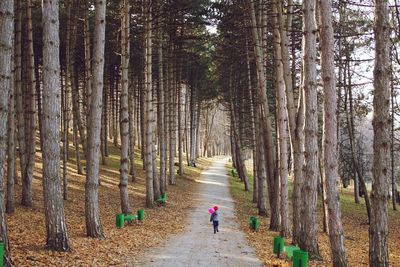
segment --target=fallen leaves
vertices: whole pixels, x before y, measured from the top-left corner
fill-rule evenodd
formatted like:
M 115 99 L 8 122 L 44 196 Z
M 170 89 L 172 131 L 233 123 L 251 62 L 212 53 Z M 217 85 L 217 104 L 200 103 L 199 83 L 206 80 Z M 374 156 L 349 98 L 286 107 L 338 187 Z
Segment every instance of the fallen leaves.
M 231 177 L 231 189 L 235 202 L 237 218 L 241 226 L 241 230 L 245 232 L 250 245 L 255 248 L 257 254 L 267 267 L 274 266 L 287 267 L 292 265 L 283 257 L 279 260 L 273 253 L 273 237 L 278 236 L 278 232 L 269 231 L 269 218 L 263 217 L 257 215 L 257 210 L 252 202 L 252 197 L 251 192 L 245 192 L 242 189 L 243 185 L 237 179 Z M 354 204 L 351 199 L 342 206 L 342 215 L 345 237 L 345 245 L 347 250 L 349 266 L 368 266 L 368 256 L 369 246 L 367 216 L 364 207 L 359 204 Z M 395 212 L 389 211 L 389 252 L 390 266 L 395 267 L 400 267 L 400 212 Z M 329 237 L 322 231 L 322 220 L 323 216 L 321 206 L 319 204 L 318 211 L 319 234 L 318 239 L 320 253 L 324 261 L 311 261 L 308 265 L 313 267 L 332 266 Z M 260 222 L 260 227 L 259 231 L 254 231 L 250 229 L 248 219 L 252 216 L 256 216 Z M 346 192 L 342 192 L 342 198 L 346 198 Z M 290 244 L 290 238 L 286 238 L 286 244 Z
M 200 169 L 208 166 L 210 162 L 206 160 L 200 160 L 197 168 L 185 167 L 186 177 L 178 177 L 177 186 L 168 186 L 168 202 L 163 206 L 157 206 L 153 209 L 145 209 L 145 222 L 135 222 L 118 230 L 115 225 L 115 215 L 120 212 L 119 184 L 119 157 L 112 155 L 119 155 L 119 150 L 110 146 L 111 153 L 106 166 L 101 167 L 101 176 L 102 184 L 99 188 L 99 196 L 100 216 L 106 239 L 95 239 L 86 237 L 85 228 L 85 215 L 84 190 L 85 176 L 76 174 L 73 160 L 69 162 L 69 200 L 64 202 L 68 233 L 72 251 L 67 253 L 49 251 L 45 249 L 46 234 L 43 210 L 43 196 L 41 180 L 41 166 L 40 157 L 37 157 L 37 162 L 33 184 L 34 208 L 26 208 L 17 205 L 15 213 L 7 217 L 11 254 L 15 266 L 129 266 L 146 248 L 155 246 L 165 242 L 170 235 L 181 231 L 185 228 L 181 221 L 185 214 L 191 210 L 186 207 L 194 206 L 193 194 L 196 190 L 197 184 L 194 180 L 200 175 Z M 137 159 L 137 181 L 129 184 L 129 194 L 132 213 L 145 207 L 145 176 L 140 161 Z M 20 184 L 16 186 L 16 203 L 20 203 L 21 186 Z

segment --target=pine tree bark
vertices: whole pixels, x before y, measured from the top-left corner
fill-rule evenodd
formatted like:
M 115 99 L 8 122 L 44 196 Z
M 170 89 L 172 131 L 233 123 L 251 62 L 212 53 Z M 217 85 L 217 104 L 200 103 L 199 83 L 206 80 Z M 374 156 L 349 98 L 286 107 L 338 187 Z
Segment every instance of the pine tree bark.
M 103 238 L 104 236 L 100 220 L 98 197 L 99 175 L 100 140 L 103 88 L 104 60 L 105 26 L 106 0 L 95 0 L 95 25 L 93 53 L 92 84 L 92 91 L 91 96 L 89 117 L 88 122 L 87 159 L 87 170 L 85 188 L 85 204 L 86 226 L 87 235 L 90 237 Z
M 161 30 L 162 29 L 158 29 L 158 39 L 159 43 L 157 51 L 158 53 L 158 65 L 159 73 L 158 71 L 159 87 L 159 93 L 160 97 L 159 102 L 160 113 L 159 122 L 159 129 L 160 137 L 159 135 L 160 142 L 159 140 L 160 150 L 160 172 L 161 194 L 166 193 L 166 187 L 167 181 L 166 183 L 167 160 L 167 137 L 166 133 L 167 131 L 166 118 L 166 114 L 165 109 L 166 111 L 165 94 L 164 80 L 163 53 L 163 38 Z
M 32 4 L 31 0 L 27 0 L 26 5 L 26 10 L 28 25 L 28 44 L 26 74 L 27 82 L 26 86 L 27 102 L 25 106 L 25 130 L 26 166 L 22 177 L 23 181 L 22 186 L 22 197 L 21 202 L 23 206 L 31 207 L 33 204 L 32 187 L 33 173 L 35 161 L 36 145 L 35 137 L 36 133 L 36 116 L 35 86 L 34 65 L 33 38 L 32 15 Z
M 395 146 L 394 148 L 395 140 L 395 95 L 393 68 L 391 64 L 392 73 L 391 71 L 391 96 L 390 94 L 391 102 L 391 135 L 390 133 L 391 145 L 390 153 L 391 161 L 391 182 L 392 202 L 392 206 L 393 210 L 397 210 L 396 192 L 397 193 L 398 192 L 397 188 L 395 172 Z
M 196 92 L 193 88 L 191 91 L 190 100 L 190 147 L 190 162 L 194 162 L 195 160 L 195 143 L 196 138 L 195 136 L 196 130 L 195 132 L 196 126 L 196 100 Z
M 152 88 L 152 11 L 151 4 L 150 0 L 146 0 L 145 3 L 145 18 L 146 16 L 145 33 L 146 40 L 145 45 L 145 71 L 144 69 L 145 76 L 145 80 L 146 122 L 145 152 L 146 178 L 146 205 L 148 208 L 152 208 L 154 204 L 154 189 L 153 185 L 154 173 L 153 168 L 156 166 L 153 166 L 153 128 L 154 130 L 153 124 L 154 122 Z
M 22 13 L 21 0 L 15 0 L 16 5 L 15 28 L 15 66 L 15 85 L 16 101 L 17 135 L 18 151 L 20 159 L 20 173 L 21 181 L 25 172 L 26 164 L 25 133 L 24 113 L 23 108 L 24 107 L 23 102 L 22 75 L 22 56 L 21 52 L 22 44 Z M 19 181 L 16 179 L 16 183 Z
M 278 1 L 278 7 L 277 5 L 279 29 L 281 40 L 280 44 L 285 85 L 288 120 L 291 145 L 293 162 L 293 174 L 294 178 L 293 189 L 293 233 L 292 238 L 293 244 L 298 244 L 301 223 L 300 216 L 301 205 L 300 204 L 300 186 L 303 182 L 302 168 L 303 166 L 303 154 L 302 147 L 304 136 L 302 130 L 304 118 L 303 117 L 303 113 L 301 97 L 301 90 L 299 93 L 299 99 L 297 107 L 294 102 L 293 91 L 294 85 L 292 75 L 295 71 L 290 69 L 288 32 L 290 32 L 292 27 L 292 14 L 291 16 L 292 4 L 288 2 L 287 6 L 286 25 L 285 22 L 285 17 L 283 14 L 282 5 L 283 5 L 282 1 Z M 293 64 L 295 64 L 295 59 L 292 57 Z M 292 56 L 296 54 L 294 52 Z
M 238 173 L 239 178 L 244 182 L 244 189 L 246 192 L 249 191 L 249 181 L 247 173 L 247 170 L 244 159 L 244 152 L 240 134 L 238 133 L 240 128 L 238 124 L 238 118 L 239 110 L 235 104 L 234 97 L 233 82 L 233 78 L 230 74 L 230 103 L 230 110 L 232 134 L 233 134 L 236 152 L 236 165 Z
M 175 64 L 173 64 L 175 57 L 173 51 L 173 46 L 171 42 L 170 52 L 169 50 L 170 55 L 170 59 L 168 70 L 168 87 L 169 98 L 168 96 L 169 104 L 168 102 L 169 108 L 168 116 L 169 120 L 169 180 L 169 185 L 176 185 L 175 167 L 174 166 L 175 162 L 176 144 L 176 132 L 175 109 L 175 87 L 174 70 Z M 172 38 L 170 38 L 170 39 L 172 43 Z
M 180 79 L 178 79 L 177 89 L 177 98 L 178 106 L 177 110 L 178 116 L 177 115 L 178 125 L 178 173 L 179 175 L 183 175 L 183 137 L 182 118 L 182 87 L 180 83 Z
M 354 186 L 358 188 L 354 190 L 358 195 L 359 191 L 358 186 L 359 186 L 358 181 L 359 181 L 364 192 L 364 196 L 368 218 L 368 224 L 371 220 L 371 206 L 370 199 L 364 177 L 362 173 L 360 165 L 357 158 L 356 145 L 354 130 L 354 119 L 353 106 L 352 87 L 351 83 L 349 65 L 347 67 L 347 73 L 345 69 L 344 79 L 345 91 L 345 108 L 347 124 L 347 130 L 348 130 L 350 146 L 352 163 L 354 168 L 355 182 Z M 346 76 L 347 78 L 348 81 L 346 81 Z
M 71 34 L 72 36 L 71 29 L 72 24 L 71 21 L 72 5 L 72 1 L 68 1 L 67 6 L 67 23 L 66 42 L 65 46 L 66 52 L 65 50 L 66 56 L 66 74 L 64 80 L 66 85 L 60 87 L 65 90 L 63 90 L 63 106 L 62 104 L 63 110 L 63 195 L 65 200 L 69 199 L 68 198 L 68 186 L 67 167 L 68 155 L 69 143 L 68 139 L 69 133 L 69 98 L 71 90 L 71 80 L 72 82 L 71 67 L 73 66 L 71 63 Z
M 60 118 L 59 116 L 61 103 L 60 96 L 60 74 L 59 51 L 59 2 L 56 0 L 49 1 L 43 0 L 42 4 L 43 22 L 43 99 L 46 104 L 43 108 L 43 132 L 45 141 L 43 144 L 43 180 L 44 202 L 45 217 L 47 238 L 46 239 L 46 248 L 58 251 L 67 251 L 70 249 L 65 219 L 63 200 L 61 196 L 61 181 L 59 176 L 60 164 L 59 132 Z
M 130 29 L 129 25 L 130 19 L 130 8 L 128 0 L 122 0 L 121 3 L 121 95 L 120 99 L 121 103 L 120 126 L 121 150 L 120 182 L 119 184 L 121 203 L 121 212 L 125 214 L 130 214 L 130 209 L 128 191 L 129 157 L 129 122 L 128 101 L 129 79 L 129 64 L 130 50 L 129 37 Z
M 11 63 L 13 59 L 13 44 L 14 40 L 13 36 L 14 32 L 14 1 L 10 0 L 3 0 L 0 4 L 0 85 L 0 235 L 1 239 L 4 244 L 4 262 L 6 266 L 11 266 L 11 260 L 7 228 L 5 195 L 5 166 L 7 146 L 7 124 L 8 118 L 10 93 L 13 89 L 13 81 L 12 65 Z
M 91 98 L 92 92 L 91 61 L 90 39 L 90 28 L 88 11 L 89 7 L 86 3 L 85 7 L 84 28 L 84 45 L 85 67 L 85 104 L 86 110 L 85 110 L 87 115 L 86 118 L 87 125 L 88 127 L 88 122 L 90 107 Z
M 15 75 L 13 67 L 14 66 L 13 61 L 11 61 L 12 71 L 13 76 L 10 81 L 10 90 L 9 94 L 10 96 L 9 101 L 8 116 L 7 127 L 8 125 L 7 148 L 7 183 L 6 206 L 6 212 L 9 214 L 13 213 L 15 209 L 15 188 L 14 188 L 16 176 L 16 164 L 15 141 L 15 94 L 14 83 Z
M 131 84 L 129 91 L 128 101 L 129 117 L 129 150 L 130 164 L 129 173 L 131 176 L 132 183 L 136 181 L 136 177 L 135 156 L 135 140 L 136 136 L 135 123 L 135 89 L 136 87 L 134 83 L 134 79 L 132 79 Z
M 250 13 L 252 34 L 253 38 L 253 42 L 256 65 L 258 86 L 258 96 L 260 100 L 262 112 L 260 118 L 262 123 L 262 127 L 265 132 L 265 144 L 267 171 L 268 179 L 270 180 L 275 179 L 275 170 L 276 166 L 275 161 L 275 148 L 272 135 L 272 125 L 270 116 L 269 112 L 268 99 L 266 91 L 266 81 L 264 64 L 263 60 L 264 58 L 263 53 L 261 49 L 262 45 L 262 41 L 259 35 L 256 18 L 255 11 L 254 3 L 250 1 L 250 7 L 249 11 Z M 278 231 L 279 229 L 279 208 L 277 207 L 278 203 L 272 202 L 269 204 L 277 206 L 275 207 L 271 207 L 271 218 L 270 229 Z M 274 193 L 271 197 L 275 199 L 275 195 L 279 193 L 272 189 L 270 184 L 270 192 Z
M 373 123 L 374 136 L 373 147 L 374 152 L 373 163 L 373 177 L 371 197 L 371 220 L 369 230 L 369 262 L 370 266 L 389 266 L 388 241 L 388 201 L 390 186 L 389 167 L 390 169 L 390 153 L 389 149 L 390 143 L 390 125 L 391 123 L 389 111 L 390 99 L 390 67 L 389 50 L 390 38 L 389 9 L 387 0 L 376 0 L 375 5 L 374 34 L 376 43 L 375 48 L 374 87 L 374 95 L 373 106 L 374 110 Z
M 323 1 L 319 0 L 320 24 L 321 59 L 322 75 L 324 91 L 324 106 L 323 137 L 324 177 L 326 196 L 326 203 L 328 210 L 328 225 L 332 256 L 332 260 L 333 266 L 344 267 L 348 266 L 347 257 L 344 242 L 344 236 L 342 223 L 338 189 L 337 185 L 339 177 L 338 173 L 337 140 L 337 123 L 336 119 L 337 105 L 336 82 L 334 55 L 334 35 L 332 21 L 332 4 L 331 0 Z
M 268 190 L 267 173 L 265 161 L 265 157 L 266 153 L 264 152 L 265 147 L 263 135 L 264 135 L 264 130 L 260 127 L 258 127 L 257 144 L 257 152 L 258 154 L 257 158 L 258 162 L 257 164 L 258 168 L 258 214 L 262 216 L 269 216 L 269 207 L 270 207 Z M 260 125 L 260 107 L 256 108 L 255 117 L 257 123 L 258 121 L 257 125 Z
M 77 169 L 78 174 L 83 174 L 82 165 L 80 159 L 81 158 L 80 153 L 79 144 L 82 144 L 83 150 L 85 152 L 85 145 L 83 129 L 79 109 L 79 79 L 77 71 L 75 65 L 75 59 L 77 32 L 77 18 L 75 14 L 70 14 L 71 17 L 69 21 L 70 25 L 70 41 L 67 46 L 68 51 L 67 52 L 69 66 L 67 66 L 69 73 L 70 85 L 71 97 L 72 103 L 73 135 L 75 150 Z M 78 7 L 77 2 L 72 2 L 71 9 L 75 11 Z
M 320 259 L 318 244 L 317 240 L 318 226 L 316 219 L 316 209 L 318 193 L 319 168 L 318 165 L 318 118 L 317 99 L 317 83 L 316 78 L 317 74 L 316 67 L 316 37 L 317 29 L 315 19 L 315 0 L 303 0 L 303 42 L 302 46 L 303 64 L 304 73 L 302 78 L 304 90 L 305 121 L 304 130 L 305 134 L 304 157 L 305 162 L 304 171 L 305 179 L 302 188 L 302 203 L 303 207 L 302 212 L 303 214 L 301 232 L 301 237 L 299 241 L 300 248 L 309 252 L 310 258 L 315 259 Z
M 256 123 L 255 113 L 258 112 L 256 108 L 255 100 L 253 92 L 251 74 L 250 61 L 247 36 L 246 34 L 246 56 L 247 74 L 247 78 L 249 94 L 250 102 L 250 109 L 252 121 L 251 120 L 252 132 L 252 143 L 253 147 L 252 151 L 253 157 L 253 203 L 258 203 L 258 171 L 257 169 L 258 167 L 257 138 L 259 134 L 258 131 L 258 120 Z
M 275 85 L 277 104 L 277 126 L 278 156 L 279 182 L 280 182 L 280 197 L 279 201 L 280 205 L 280 217 L 281 221 L 280 226 L 280 236 L 286 237 L 290 235 L 290 230 L 288 210 L 288 149 L 287 142 L 288 144 L 287 127 L 287 113 L 286 106 L 287 106 L 285 93 L 284 70 L 282 61 L 281 34 L 279 30 L 278 16 L 274 16 L 274 29 L 273 36 L 274 40 L 275 60 L 276 76 Z M 278 14 L 278 9 L 277 4 L 275 1 L 273 8 L 274 13 Z

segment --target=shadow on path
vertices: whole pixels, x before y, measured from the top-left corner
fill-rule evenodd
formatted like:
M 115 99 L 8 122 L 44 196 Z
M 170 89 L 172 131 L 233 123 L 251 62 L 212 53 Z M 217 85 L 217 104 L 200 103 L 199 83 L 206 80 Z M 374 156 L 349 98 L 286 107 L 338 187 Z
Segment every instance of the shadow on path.
M 170 238 L 166 245 L 148 250 L 140 261 L 133 263 L 133 266 L 154 266 L 165 267 L 198 266 L 263 266 L 255 254 L 254 250 L 248 246 L 245 236 L 239 229 L 239 227 L 235 220 L 234 209 L 234 203 L 229 191 L 229 184 L 225 166 L 227 159 L 219 157 L 214 159 L 212 166 L 207 170 L 203 171 L 201 176 L 199 192 L 195 195 L 198 203 L 187 219 L 188 224 L 186 228 L 185 232 Z M 220 221 L 219 232 L 214 235 L 212 225 L 209 221 L 210 217 L 207 210 L 215 205 L 219 206 Z M 186 217 L 181 219 L 186 222 Z

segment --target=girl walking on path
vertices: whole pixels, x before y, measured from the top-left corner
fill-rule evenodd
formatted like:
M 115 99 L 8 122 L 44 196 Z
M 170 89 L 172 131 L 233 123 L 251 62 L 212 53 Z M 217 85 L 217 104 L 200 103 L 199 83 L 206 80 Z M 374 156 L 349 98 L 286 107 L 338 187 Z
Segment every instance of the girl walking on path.
M 214 211 L 211 215 L 210 222 L 213 222 L 214 234 L 217 234 L 215 233 L 220 231 L 218 229 L 219 223 L 219 217 L 218 210 L 218 206 L 214 206 Z

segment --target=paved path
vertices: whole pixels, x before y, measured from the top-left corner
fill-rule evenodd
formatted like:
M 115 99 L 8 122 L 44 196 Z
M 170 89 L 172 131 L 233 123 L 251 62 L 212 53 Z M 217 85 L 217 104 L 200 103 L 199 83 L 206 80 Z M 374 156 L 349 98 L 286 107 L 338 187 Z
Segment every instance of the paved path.
M 239 227 L 235 220 L 234 209 L 234 203 L 229 191 L 228 183 L 228 179 L 225 168 L 226 158 L 216 158 L 210 168 L 202 173 L 201 179 L 201 183 L 198 195 L 198 205 L 189 216 L 188 221 L 189 225 L 186 228 L 185 232 L 170 238 L 166 245 L 147 251 L 141 262 L 134 263 L 134 266 L 184 267 L 191 266 L 262 266 L 254 252 L 248 245 L 245 236 L 239 229 Z M 212 225 L 209 221 L 208 209 L 218 204 L 219 208 L 220 220 L 219 233 L 214 234 Z

